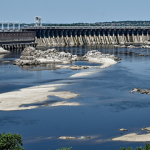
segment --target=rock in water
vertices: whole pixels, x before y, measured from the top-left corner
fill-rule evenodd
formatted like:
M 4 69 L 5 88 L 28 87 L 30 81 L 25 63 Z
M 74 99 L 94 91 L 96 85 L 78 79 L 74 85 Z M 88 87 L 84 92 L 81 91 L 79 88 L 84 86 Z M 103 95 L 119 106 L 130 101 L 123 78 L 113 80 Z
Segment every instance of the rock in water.
M 94 58 L 100 60 L 102 58 L 109 58 L 116 61 L 122 60 L 118 57 L 114 57 L 116 56 L 108 54 L 103 54 L 97 50 L 90 50 L 92 51 L 88 51 L 87 54 L 86 54 L 83 56 L 83 60 L 87 60 L 88 62 L 89 59 L 93 59 Z
M 134 92 L 140 92 L 142 94 L 149 94 L 150 96 L 150 89 L 145 89 L 135 88 L 131 91 Z
M 129 131 L 127 129 L 121 128 L 122 129 L 117 129 L 120 131 Z
M 60 52 L 53 48 L 54 49 L 49 49 L 45 51 L 39 50 L 37 50 L 33 47 L 28 47 L 26 48 L 25 48 L 21 54 L 21 55 L 20 59 L 16 60 L 14 63 L 14 64 L 21 65 L 34 65 L 50 63 L 71 63 L 69 62 L 74 61 L 78 60 L 78 59 L 77 55 L 73 55 L 70 53 Z

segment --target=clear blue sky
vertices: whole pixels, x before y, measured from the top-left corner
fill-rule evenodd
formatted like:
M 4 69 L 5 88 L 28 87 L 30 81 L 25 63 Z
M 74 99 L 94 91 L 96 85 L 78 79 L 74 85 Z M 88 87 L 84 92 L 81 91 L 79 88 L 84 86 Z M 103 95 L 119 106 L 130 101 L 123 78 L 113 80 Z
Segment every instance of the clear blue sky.
M 0 0 L 0 20 L 7 21 L 19 21 L 22 23 L 32 23 L 34 19 L 35 16 L 41 16 L 43 21 L 41 22 L 50 23 L 73 23 L 84 22 L 91 23 L 98 22 L 113 21 L 136 20 L 150 20 L 150 0 Z

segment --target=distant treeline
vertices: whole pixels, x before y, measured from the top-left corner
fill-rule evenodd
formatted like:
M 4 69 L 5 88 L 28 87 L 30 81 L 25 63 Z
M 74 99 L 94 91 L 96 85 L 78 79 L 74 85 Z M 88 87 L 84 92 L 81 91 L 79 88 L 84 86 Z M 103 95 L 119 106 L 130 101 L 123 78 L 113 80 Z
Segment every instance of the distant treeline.
M 88 23 L 69 23 L 71 24 L 65 23 L 61 24 L 57 23 L 44 23 L 41 25 L 46 26 L 150 26 L 150 21 L 113 21 L 111 22 L 104 22 Z M 30 26 L 34 26 L 34 23 L 30 24 L 21 24 L 22 26 L 26 25 Z

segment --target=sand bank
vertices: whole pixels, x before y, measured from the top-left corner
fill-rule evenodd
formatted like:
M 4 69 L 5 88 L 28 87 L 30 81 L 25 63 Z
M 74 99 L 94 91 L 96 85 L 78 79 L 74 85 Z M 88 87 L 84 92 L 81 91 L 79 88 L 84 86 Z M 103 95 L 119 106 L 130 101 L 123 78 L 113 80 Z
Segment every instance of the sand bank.
M 110 58 L 98 58 L 100 59 L 96 58 L 89 58 L 88 61 L 94 63 L 99 63 L 103 65 L 98 68 L 104 68 L 108 67 L 117 63 L 116 61 Z
M 58 139 L 67 140 L 72 140 L 77 139 L 78 140 L 91 139 L 91 137 L 90 136 L 86 137 L 84 136 L 76 137 L 64 136 L 60 136 L 62 137 L 58 137 Z
M 78 96 L 78 94 L 69 92 L 70 91 L 63 91 L 59 92 L 49 92 L 49 95 L 55 96 L 65 99 L 71 99 Z
M 1 46 L 0 49 L 0 54 L 6 54 L 10 53 L 10 51 L 4 50 Z
M 99 66 L 87 66 L 90 68 L 95 68 L 99 69 L 106 68 L 117 63 L 115 60 L 108 58 L 101 58 L 99 59 L 95 58 L 92 58 L 88 59 L 88 61 L 94 63 L 99 63 L 103 65 Z M 96 70 L 90 70 L 92 71 L 83 72 L 83 71 L 79 73 L 77 73 L 69 77 L 78 77 L 90 75 L 94 73 L 95 73 Z
M 149 142 L 150 140 L 150 134 L 144 134 L 138 135 L 135 133 L 131 133 L 129 134 L 128 134 L 118 137 L 111 139 L 114 141 L 123 141 L 138 142 Z
M 76 102 L 68 102 L 64 101 L 62 102 L 57 102 L 53 104 L 50 105 L 52 106 L 79 106 L 80 104 Z
M 94 71 L 90 71 L 88 72 L 83 72 L 77 73 L 69 77 L 78 77 L 90 75 L 94 73 Z
M 64 84 L 51 84 L 49 85 L 43 85 L 37 86 L 21 89 L 18 91 L 9 92 L 0 94 L 0 110 L 7 111 L 17 110 L 21 110 L 32 109 L 37 107 L 39 106 L 32 106 L 24 107 L 20 107 L 20 105 L 30 104 L 40 102 L 45 101 L 47 100 L 49 95 L 57 96 L 57 97 L 69 99 L 67 98 L 73 98 L 79 95 L 74 93 L 68 92 L 52 92 L 50 91 L 56 90 L 58 86 L 66 85 Z

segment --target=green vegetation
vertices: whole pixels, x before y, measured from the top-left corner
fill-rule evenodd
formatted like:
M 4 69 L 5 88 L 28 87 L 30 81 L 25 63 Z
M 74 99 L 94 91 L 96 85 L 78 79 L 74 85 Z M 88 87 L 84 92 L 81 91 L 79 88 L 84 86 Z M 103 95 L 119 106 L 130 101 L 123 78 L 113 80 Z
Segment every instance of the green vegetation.
M 144 148 L 140 147 L 137 147 L 135 150 L 150 150 L 150 144 L 146 144 Z M 120 148 L 120 150 L 134 150 L 132 147 L 128 147 L 130 148 Z
M 22 148 L 23 144 L 21 134 L 15 134 L 7 133 L 9 134 L 4 133 L 2 134 L 0 134 L 0 150 L 24 150 L 24 148 Z
M 0 150 L 24 150 L 24 148 L 22 148 L 23 144 L 23 143 L 22 139 L 21 134 L 15 134 L 17 133 L 13 134 L 9 133 L 8 134 L 4 133 L 2 134 L 0 134 Z M 135 149 L 134 149 L 131 147 L 128 148 L 124 147 L 126 148 L 121 147 L 120 150 L 150 150 L 150 144 L 146 144 L 144 148 L 140 147 L 138 147 Z M 63 147 L 60 149 L 56 149 L 59 150 L 71 150 L 72 148 L 73 147 L 67 148 Z

